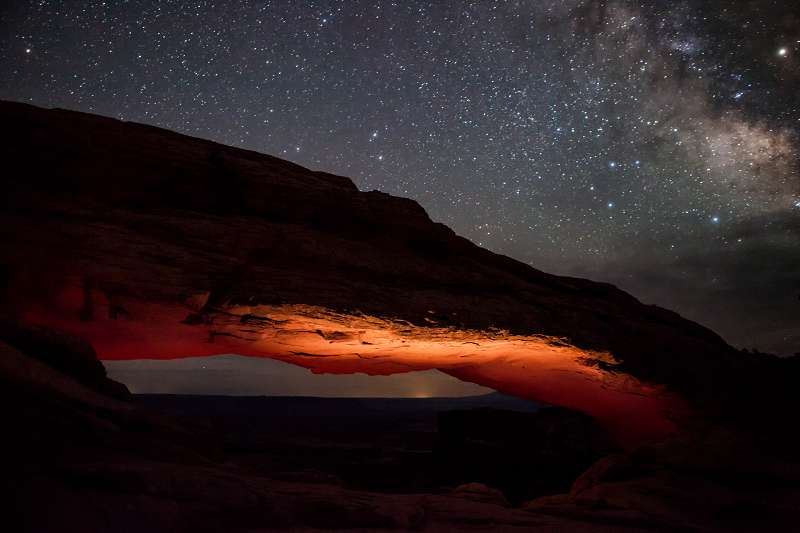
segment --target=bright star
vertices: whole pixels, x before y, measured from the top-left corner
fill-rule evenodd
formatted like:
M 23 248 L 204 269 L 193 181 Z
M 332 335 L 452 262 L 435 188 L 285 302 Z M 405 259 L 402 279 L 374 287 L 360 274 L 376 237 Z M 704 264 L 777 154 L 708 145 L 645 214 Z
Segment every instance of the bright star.
M 784 47 L 780 47 L 782 48 L 778 49 L 777 54 L 780 57 L 786 57 L 788 54 L 788 48 Z
M 714 217 L 713 215 L 711 219 L 712 223 L 717 224 L 720 222 L 720 217 L 715 215 Z
M 26 54 L 30 54 L 31 52 L 31 48 L 26 48 L 25 51 Z

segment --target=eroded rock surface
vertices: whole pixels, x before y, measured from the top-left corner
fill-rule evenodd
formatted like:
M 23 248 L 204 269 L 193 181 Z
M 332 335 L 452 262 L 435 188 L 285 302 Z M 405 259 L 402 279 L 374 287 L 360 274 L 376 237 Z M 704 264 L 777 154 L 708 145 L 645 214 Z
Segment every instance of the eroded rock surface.
M 376 192 L 360 192 L 349 179 L 307 169 L 275 158 L 145 126 L 85 114 L 0 102 L 3 198 L 0 208 L 0 261 L 6 311 L 31 323 L 51 326 L 89 339 L 101 358 L 172 357 L 229 353 L 278 358 L 321 372 L 361 372 L 382 374 L 434 368 L 513 395 L 582 410 L 602 421 L 619 439 L 632 445 L 669 434 L 699 408 L 725 414 L 754 376 L 769 376 L 775 365 L 735 351 L 714 333 L 667 310 L 645 304 L 608 284 L 551 275 L 480 248 L 431 220 L 417 202 Z M 746 419 L 747 402 L 736 405 L 737 419 Z
M 797 515 L 796 363 L 738 353 L 712 332 L 673 313 L 642 303 L 609 285 L 550 275 L 477 247 L 430 220 L 417 203 L 375 192 L 359 192 L 348 179 L 308 170 L 280 160 L 153 128 L 77 113 L 2 102 L 0 112 L 1 195 L 0 203 L 0 374 L 7 464 L 2 483 L 3 501 L 13 503 L 7 521 L 15 531 L 253 531 L 332 528 L 502 531 L 787 530 Z M 302 471 L 279 480 L 227 461 L 215 441 L 196 428 L 141 410 L 131 403 L 123 387 L 108 380 L 93 354 L 101 358 L 182 357 L 230 352 L 281 359 L 321 372 L 364 372 L 381 374 L 433 368 L 516 395 L 578 409 L 603 422 L 631 451 L 606 458 L 578 478 L 569 493 L 533 500 L 522 509 L 507 507 L 492 490 L 469 485 L 453 494 L 381 494 L 343 488 L 324 476 Z M 682 436 L 639 448 L 636 443 L 664 437 L 679 426 Z

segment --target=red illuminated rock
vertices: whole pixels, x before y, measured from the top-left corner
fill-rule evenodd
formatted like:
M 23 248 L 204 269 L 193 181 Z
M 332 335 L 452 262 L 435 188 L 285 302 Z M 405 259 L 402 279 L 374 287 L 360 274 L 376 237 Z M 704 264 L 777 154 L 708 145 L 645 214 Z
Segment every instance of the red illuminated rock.
M 361 372 L 383 374 L 437 368 L 452 375 L 522 397 L 579 409 L 595 416 L 628 443 L 665 435 L 700 406 L 726 409 L 739 384 L 755 365 L 714 333 L 667 310 L 643 304 L 612 285 L 548 274 L 478 247 L 430 218 L 416 202 L 374 191 L 361 193 L 348 178 L 312 171 L 280 159 L 150 127 L 92 115 L 0 102 L 3 197 L 0 206 L 0 261 L 6 314 L 80 335 L 91 342 L 101 359 L 182 357 L 226 353 L 279 358 L 321 372 Z
M 601 460 L 577 480 L 569 494 L 539 498 L 519 507 L 510 507 L 502 495 L 490 487 L 473 482 L 445 492 L 408 494 L 366 491 L 334 485 L 319 476 L 279 476 L 251 461 L 258 451 L 252 447 L 219 449 L 214 437 L 197 424 L 152 413 L 135 404 L 108 397 L 84 383 L 80 364 L 76 373 L 52 367 L 53 356 L 40 349 L 54 346 L 50 338 L 56 334 L 62 357 L 88 362 L 91 358 L 82 351 L 80 341 L 39 328 L 30 330 L 29 341 L 13 346 L 0 341 L 0 411 L 6 430 L 3 442 L 7 458 L 0 495 L 8 508 L 2 521 L 8 531 L 58 532 L 315 531 L 332 529 L 354 531 L 575 531 L 600 533 L 626 531 L 793 531 L 798 509 L 797 489 L 800 473 L 796 460 L 788 463 L 771 450 L 754 449 L 752 443 L 722 430 L 694 436 L 694 441 L 674 440 Z M 517 425 L 495 416 L 492 433 L 516 435 Z M 366 447 L 358 445 L 351 451 L 363 453 Z M 318 435 L 310 445 L 319 450 Z

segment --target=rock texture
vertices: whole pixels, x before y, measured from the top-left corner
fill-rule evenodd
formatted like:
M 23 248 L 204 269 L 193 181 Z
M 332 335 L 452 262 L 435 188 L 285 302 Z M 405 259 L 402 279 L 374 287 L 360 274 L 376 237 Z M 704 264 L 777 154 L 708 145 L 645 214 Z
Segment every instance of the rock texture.
M 0 322 L 0 341 L 18 350 L 25 352 L 38 354 L 40 362 L 67 374 L 87 388 L 101 394 L 123 400 L 129 399 L 130 394 L 125 386 L 108 378 L 103 364 L 99 361 L 93 348 L 86 340 L 54 331 L 43 327 L 8 320 Z M 11 365 L 10 361 L 4 361 L 4 365 Z
M 359 192 L 348 179 L 312 171 L 280 160 L 149 127 L 78 113 L 0 102 L 0 181 L 0 390 L 6 460 L 0 498 L 11 505 L 2 522 L 12 531 L 313 531 L 318 529 L 460 531 L 783 531 L 796 527 L 798 492 L 796 397 L 797 362 L 739 353 L 713 333 L 668 311 L 644 304 L 609 285 L 549 275 L 477 247 L 430 219 L 416 203 L 376 192 Z M 230 352 L 281 359 L 322 372 L 388 373 L 433 368 L 522 397 L 578 408 L 604 423 L 630 450 L 607 457 L 579 477 L 568 493 L 534 500 L 515 508 L 476 478 L 445 494 L 386 494 L 343 488 L 325 476 L 303 471 L 277 479 L 231 461 L 202 430 L 143 410 L 130 402 L 125 388 L 108 380 L 94 352 L 101 358 L 174 357 Z M 474 449 L 488 456 L 492 449 L 521 451 L 513 435 L 536 435 L 536 429 L 519 430 L 518 416 L 504 428 L 502 417 L 477 415 L 493 438 L 483 438 L 457 413 L 441 420 L 448 436 L 440 452 Z M 541 442 L 569 443 L 575 436 L 554 422 Z
M 780 363 L 737 352 L 712 332 L 665 309 L 645 304 L 608 284 L 551 275 L 473 245 L 443 225 L 434 223 L 417 203 L 378 192 L 360 192 L 349 179 L 306 169 L 279 159 L 154 128 L 81 113 L 4 102 L 0 104 L 0 157 L 3 165 L 0 213 L 0 290 L 5 291 L 5 313 L 34 324 L 48 325 L 89 339 L 101 358 L 168 357 L 229 353 L 280 358 L 322 372 L 364 372 L 376 374 L 433 368 L 518 396 L 579 409 L 601 420 L 621 439 L 632 444 L 668 434 L 700 409 L 717 416 L 736 410 L 738 420 L 750 418 L 739 391 L 754 379 L 769 380 Z

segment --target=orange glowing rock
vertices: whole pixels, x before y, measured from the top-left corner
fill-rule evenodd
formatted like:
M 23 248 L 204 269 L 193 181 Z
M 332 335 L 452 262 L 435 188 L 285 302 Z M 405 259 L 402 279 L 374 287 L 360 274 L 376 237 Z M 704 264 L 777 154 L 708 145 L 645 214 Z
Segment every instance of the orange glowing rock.
M 723 404 L 737 396 L 725 378 L 732 369 L 746 368 L 741 355 L 712 332 L 669 311 L 645 304 L 608 284 L 551 275 L 478 247 L 431 220 L 418 203 L 377 192 L 360 192 L 349 179 L 312 171 L 278 159 L 144 126 L 78 113 L 0 102 L 4 199 L 0 212 L 2 312 L 87 337 L 102 359 L 169 358 L 231 353 L 280 359 L 318 372 L 384 374 L 431 369 L 521 397 L 575 408 L 594 415 L 629 444 L 667 434 L 705 403 Z
M 93 304 L 98 318 L 88 321 L 75 320 L 83 303 L 77 298 L 78 288 L 74 287 L 62 294 L 59 306 L 27 312 L 26 320 L 46 324 L 89 339 L 103 359 L 172 358 L 231 353 L 277 359 L 307 368 L 314 373 L 360 373 L 382 375 L 436 369 L 458 378 L 526 399 L 565 406 L 586 412 L 601 420 L 623 443 L 634 444 L 670 433 L 687 407 L 677 395 L 668 393 L 663 386 L 647 384 L 613 369 L 617 364 L 611 353 L 580 349 L 559 338 L 537 335 L 516 335 L 503 330 L 466 330 L 449 327 L 416 326 L 406 322 L 365 315 L 351 315 L 315 306 L 297 305 L 230 306 L 220 310 L 208 310 L 200 322 L 185 319 L 191 311 L 191 306 L 143 304 L 131 306 L 131 319 L 109 319 L 109 302 L 101 300 Z

